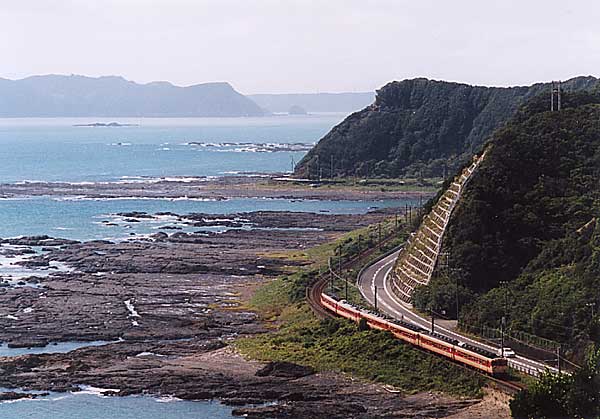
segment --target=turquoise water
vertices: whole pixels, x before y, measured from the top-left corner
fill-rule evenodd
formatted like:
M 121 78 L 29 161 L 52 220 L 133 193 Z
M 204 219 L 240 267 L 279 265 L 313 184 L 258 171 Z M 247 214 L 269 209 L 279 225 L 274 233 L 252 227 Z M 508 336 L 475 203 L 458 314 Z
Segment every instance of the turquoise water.
M 281 172 L 290 170 L 292 159 L 297 162 L 305 154 L 308 144 L 315 143 L 345 116 L 338 115 L 225 119 L 116 119 L 121 123 L 134 123 L 140 126 L 112 128 L 72 126 L 76 124 L 114 121 L 100 118 L 72 119 L 0 119 L 0 183 L 31 181 L 102 182 L 138 178 L 219 176 L 247 172 Z M 349 201 L 303 201 L 279 199 L 236 199 L 216 201 L 151 199 L 122 199 L 94 200 L 57 197 L 0 199 L 0 237 L 44 234 L 80 240 L 101 239 L 120 239 L 154 233 L 162 226 L 176 224 L 176 220 L 167 218 L 133 223 L 113 215 L 118 212 L 141 211 L 153 214 L 157 212 L 226 214 L 262 210 L 283 210 L 337 213 L 363 213 L 374 207 L 402 206 L 417 203 L 409 200 L 365 202 Z M 215 419 L 231 417 L 231 409 L 218 403 L 181 401 L 148 397 L 100 397 L 93 390 L 81 393 L 52 394 L 39 399 L 0 403 L 0 419 Z M 33 353 L 53 351 L 65 352 L 91 343 L 69 342 L 40 349 L 10 349 L 0 346 L 0 354 Z M 13 264 L 26 256 L 1 256 L 0 261 L 0 276 L 21 269 Z M 304 146 L 285 146 L 301 142 Z
M 140 124 L 132 127 L 76 127 L 72 125 L 99 122 L 109 122 L 115 120 L 98 118 L 52 119 L 0 119 L 0 183 L 24 181 L 116 181 L 125 177 L 198 176 L 218 176 L 238 172 L 279 172 L 291 170 L 291 160 L 298 162 L 306 151 L 258 152 L 254 144 L 274 143 L 278 144 L 301 143 L 315 143 L 345 116 L 341 114 L 293 116 L 280 116 L 257 118 L 192 118 L 116 119 L 121 123 Z M 223 145 L 231 142 L 238 145 Z M 189 144 L 197 142 L 206 145 Z
M 53 353 L 66 353 L 81 348 L 93 346 L 101 346 L 117 342 L 103 341 L 80 342 L 74 341 L 69 342 L 63 342 L 51 343 L 44 347 L 20 348 L 10 348 L 5 344 L 0 344 L 0 357 L 11 357 L 23 355 Z
M 127 237 L 157 233 L 160 227 L 168 225 L 177 225 L 171 217 L 161 217 L 155 220 L 142 220 L 136 223 L 127 222 L 121 217 L 116 217 L 110 214 L 134 211 L 141 211 L 153 214 L 159 212 L 172 212 L 178 214 L 198 213 L 223 214 L 264 210 L 284 210 L 310 212 L 326 212 L 334 214 L 366 213 L 372 207 L 383 207 L 402 206 L 406 203 L 416 205 L 416 200 L 352 201 L 328 201 L 273 199 L 233 199 L 220 201 L 165 199 L 79 199 L 48 197 L 0 200 L 0 237 L 14 237 L 22 235 L 35 235 L 46 234 L 50 236 L 81 240 L 103 239 L 116 240 Z M 181 226 L 186 231 L 195 231 L 199 229 Z
M 201 402 L 183 401 L 166 398 L 157 398 L 145 396 L 117 397 L 103 397 L 96 395 L 94 391 L 85 391 L 81 393 L 52 393 L 48 396 L 33 400 L 22 400 L 0 403 L 0 418 L 5 419 L 163 419 L 210 419 L 231 418 L 231 408 L 214 402 Z

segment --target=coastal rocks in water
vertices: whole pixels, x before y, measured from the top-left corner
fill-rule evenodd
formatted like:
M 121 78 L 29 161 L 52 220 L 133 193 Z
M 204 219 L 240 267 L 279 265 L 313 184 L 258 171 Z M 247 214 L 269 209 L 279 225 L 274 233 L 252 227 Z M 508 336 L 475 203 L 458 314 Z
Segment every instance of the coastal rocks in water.
M 21 340 L 12 340 L 7 343 L 8 348 L 40 348 L 45 347 L 49 344 L 47 340 L 28 340 L 25 338 Z
M 226 176 L 213 179 L 200 178 L 196 180 L 175 182 L 150 178 L 154 183 L 138 182 L 103 182 L 88 184 L 41 182 L 18 184 L 0 184 L 0 195 L 5 197 L 24 196 L 73 196 L 102 199 L 121 198 L 149 198 L 168 199 L 172 198 L 218 200 L 241 198 L 257 198 L 303 200 L 337 200 L 366 201 L 415 198 L 422 197 L 426 199 L 432 196 L 432 192 L 405 191 L 374 187 L 341 186 L 334 188 L 314 188 L 296 184 L 288 178 L 283 182 L 278 174 L 272 177 L 262 175 L 252 176 L 248 175 Z
M 145 212 L 133 211 L 131 212 L 125 212 L 117 213 L 116 215 L 127 218 L 145 218 L 149 219 L 153 218 L 153 216 Z
M 95 122 L 97 123 L 81 124 L 75 124 L 72 126 L 77 127 L 136 127 L 140 125 L 136 124 L 123 123 L 113 122 L 107 123 Z
M 27 255 L 36 253 L 33 249 L 29 248 L 0 248 L 0 255 L 1 255 L 8 258 L 13 258 L 19 256 Z
M 34 399 L 38 397 L 43 397 L 48 395 L 48 393 L 29 393 L 15 392 L 12 391 L 8 392 L 0 392 L 0 401 L 11 401 L 23 399 Z
M 29 259 L 27 260 L 26 260 L 15 262 L 15 265 L 19 265 L 24 267 L 31 268 L 49 267 L 51 263 L 47 260 L 43 259 Z
M 242 215 L 264 226 L 298 226 L 302 223 L 314 223 L 318 229 L 282 229 L 230 230 L 223 232 L 185 233 L 179 231 L 171 235 L 160 231 L 151 237 L 118 242 L 98 240 L 49 248 L 48 253 L 28 258 L 28 266 L 44 268 L 66 264 L 71 271 L 54 270 L 50 277 L 37 277 L 38 286 L 4 287 L 0 288 L 0 313 L 5 313 L 7 326 L 0 330 L 0 340 L 7 342 L 45 340 L 54 342 L 129 339 L 177 339 L 195 337 L 209 329 L 233 336 L 247 330 L 257 330 L 256 315 L 238 310 L 238 293 L 269 278 L 289 272 L 290 266 L 300 266 L 306 262 L 302 258 L 287 259 L 281 256 L 285 252 L 313 247 L 337 237 L 339 231 L 350 230 L 366 223 L 373 223 L 388 216 L 382 213 L 349 216 L 284 212 L 256 212 Z M 131 301 L 140 317 L 131 317 L 124 301 Z M 227 216 L 211 214 L 211 218 L 223 218 Z M 35 240 L 46 241 L 47 237 L 41 236 Z M 31 308 L 31 312 L 23 313 L 25 308 Z
M 53 391 L 73 391 L 76 385 L 120 390 L 117 395 L 145 394 L 176 397 L 184 400 L 215 399 L 234 406 L 259 405 L 249 410 L 237 410 L 252 417 L 383 418 L 398 412 L 412 418 L 432 404 L 430 399 L 408 402 L 398 397 L 391 397 L 380 387 L 331 373 L 316 373 L 310 368 L 283 362 L 276 362 L 265 365 L 245 360 L 226 344 L 235 337 L 267 332 L 268 328 L 241 304 L 259 284 L 288 271 L 290 265 L 307 263 L 301 259 L 288 259 L 279 255 L 321 244 L 339 236 L 339 231 L 383 219 L 389 215 L 380 213 L 355 216 L 285 213 L 250 214 L 263 225 L 293 226 L 313 219 L 320 229 L 284 229 L 230 230 L 223 233 L 192 234 L 179 232 L 170 236 L 162 231 L 152 238 L 119 242 L 93 241 L 57 247 L 32 259 L 50 262 L 64 262 L 75 268 L 74 272 L 53 274 L 52 279 L 39 279 L 45 288 L 3 288 L 0 292 L 0 309 L 5 327 L 0 328 L 0 340 L 15 346 L 41 346 L 42 342 L 119 341 L 108 345 L 83 347 L 70 352 L 6 357 L 0 359 L 0 387 Z M 444 415 L 458 410 L 458 405 L 445 406 Z
M 28 236 L 17 238 L 3 239 L 0 243 L 13 245 L 24 246 L 61 246 L 79 243 L 78 241 L 74 240 L 65 239 L 59 238 L 55 238 L 45 235 L 39 236 Z

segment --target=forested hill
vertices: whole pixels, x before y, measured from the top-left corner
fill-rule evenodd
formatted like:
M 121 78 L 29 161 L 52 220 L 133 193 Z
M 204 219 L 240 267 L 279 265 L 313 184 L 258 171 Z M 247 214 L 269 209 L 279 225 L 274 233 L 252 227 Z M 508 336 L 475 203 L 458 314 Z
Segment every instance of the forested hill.
M 563 96 L 565 109 L 558 112 L 547 112 L 548 96 L 537 98 L 522 109 L 506 126 L 495 133 L 487 148 L 486 157 L 471 179 L 451 219 L 443 245 L 445 252 L 449 252 L 449 273 L 442 270 L 429 287 L 439 292 L 433 303 L 454 306 L 455 280 L 463 286 L 461 318 L 471 324 L 485 324 L 497 328 L 505 311 L 505 302 L 510 308 L 508 323 L 511 328 L 566 343 L 571 348 L 581 347 L 592 341 L 600 342 L 599 318 L 600 300 L 600 152 L 600 93 L 579 92 Z M 509 283 L 506 293 L 500 287 L 502 280 Z
M 413 176 L 441 176 L 447 169 L 449 174 L 465 162 L 488 139 L 492 132 L 508 120 L 523 102 L 547 90 L 549 99 L 549 84 L 542 83 L 527 87 L 497 88 L 482 87 L 420 78 L 390 83 L 378 90 L 374 104 L 351 115 L 327 134 L 304 158 L 298 165 L 295 174 L 301 177 L 316 177 L 320 172 L 324 177 L 339 176 L 377 176 L 390 177 Z M 568 91 L 593 88 L 599 84 L 598 79 L 591 77 L 578 77 L 563 83 L 563 90 Z
M 0 117 L 219 117 L 262 116 L 265 112 L 251 100 L 237 92 L 227 83 L 207 83 L 184 87 L 176 86 L 166 82 L 156 82 L 145 84 L 139 84 L 120 77 L 112 76 L 95 78 L 75 75 L 70 76 L 54 75 L 34 76 L 19 80 L 0 79 Z

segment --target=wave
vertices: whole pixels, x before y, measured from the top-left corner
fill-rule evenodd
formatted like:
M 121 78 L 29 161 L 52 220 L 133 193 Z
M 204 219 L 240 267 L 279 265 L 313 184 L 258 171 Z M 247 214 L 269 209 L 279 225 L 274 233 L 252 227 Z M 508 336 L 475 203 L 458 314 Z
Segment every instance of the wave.
M 216 179 L 216 176 L 163 176 L 159 177 L 145 176 L 121 176 L 121 180 L 112 183 L 122 184 L 125 183 L 148 183 L 148 184 L 164 182 L 177 182 L 181 183 L 204 182 Z
M 72 196 L 52 197 L 52 200 L 59 201 L 105 201 L 128 200 L 143 200 L 166 201 L 187 201 L 210 202 L 226 201 L 228 198 L 201 198 L 182 196 L 184 197 L 174 197 L 170 198 L 162 197 L 129 196 L 101 197 L 93 197 L 82 195 L 78 195 L 76 196 Z
M 120 392 L 120 389 L 99 388 L 87 385 L 83 385 L 79 386 L 80 391 L 70 393 L 76 395 L 80 394 L 84 394 L 93 395 L 101 397 L 110 397 L 108 396 L 104 396 L 103 393 L 108 392 L 116 392 L 116 393 Z
M 167 403 L 178 402 L 182 401 L 182 399 L 172 396 L 161 396 L 163 397 L 156 398 L 155 401 L 161 403 Z
M 305 152 L 310 150 L 314 147 L 315 143 L 304 143 L 296 142 L 292 143 L 272 142 L 265 143 L 243 142 L 188 142 L 181 144 L 186 146 L 199 147 L 205 149 L 224 152 L 258 152 L 262 153 L 273 152 Z

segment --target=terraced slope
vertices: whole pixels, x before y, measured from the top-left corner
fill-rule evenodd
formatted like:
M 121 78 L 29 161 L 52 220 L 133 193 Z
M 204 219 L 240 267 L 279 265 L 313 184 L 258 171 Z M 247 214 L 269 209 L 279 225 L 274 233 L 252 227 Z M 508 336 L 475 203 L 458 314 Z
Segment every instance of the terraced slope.
M 472 163 L 463 170 L 455 179 L 426 216 L 417 231 L 411 235 L 407 244 L 399 256 L 391 276 L 392 291 L 406 303 L 411 303 L 413 290 L 418 286 L 428 284 L 430 280 L 439 257 L 443 236 L 453 211 L 466 185 L 473 174 L 485 157 L 485 151 L 480 155 L 474 157 Z

